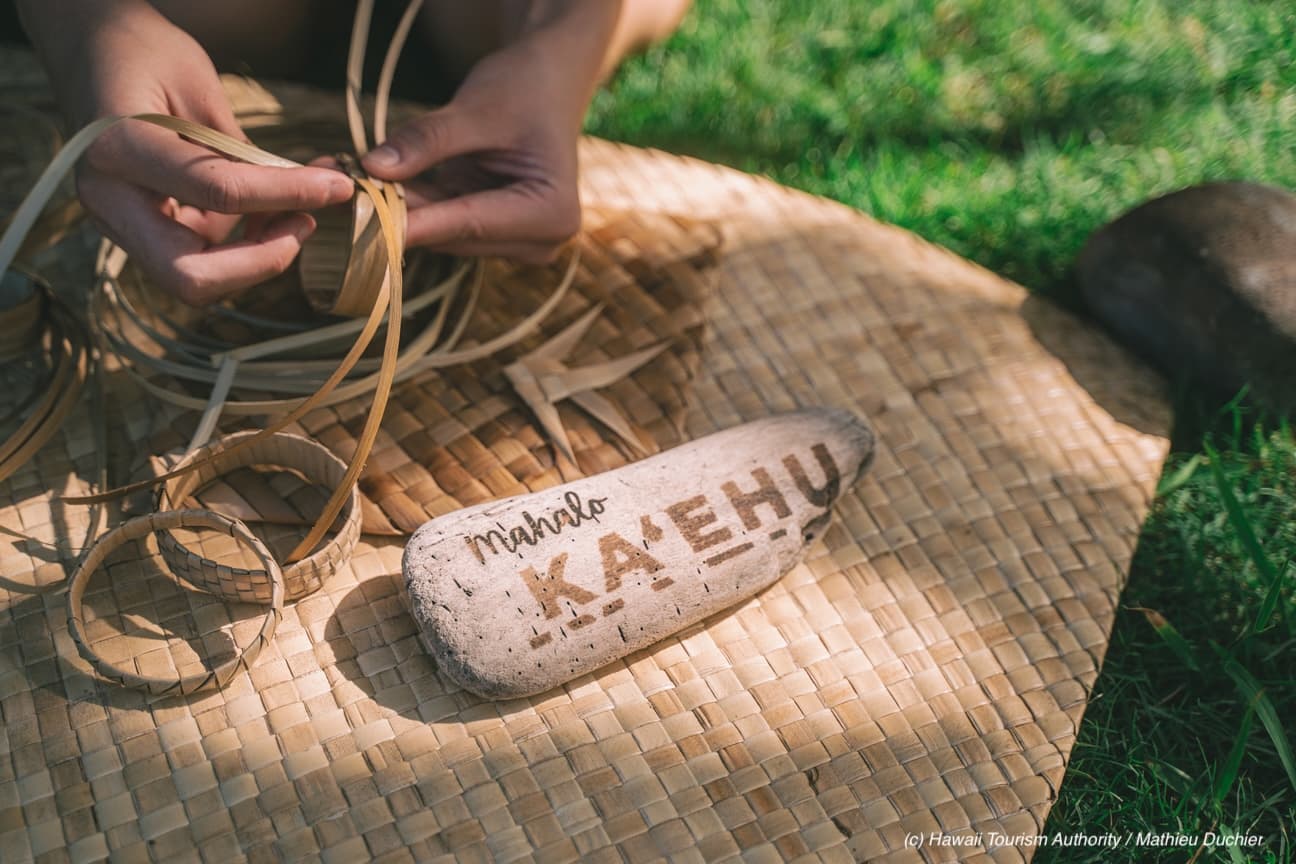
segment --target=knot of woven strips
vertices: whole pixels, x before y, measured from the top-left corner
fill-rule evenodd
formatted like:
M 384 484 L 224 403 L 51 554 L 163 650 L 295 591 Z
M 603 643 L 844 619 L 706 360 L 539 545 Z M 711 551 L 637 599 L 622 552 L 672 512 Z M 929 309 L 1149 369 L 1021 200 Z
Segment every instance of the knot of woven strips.
M 319 311 L 347 317 L 367 316 L 376 303 L 388 276 L 389 265 L 381 225 L 375 215 L 375 204 L 370 190 L 376 187 L 380 191 L 391 212 L 398 233 L 397 248 L 404 249 L 406 218 L 405 200 L 401 186 L 373 179 L 364 172 L 357 158 L 349 153 L 335 155 L 339 168 L 357 181 L 357 191 L 349 202 L 316 213 L 317 229 L 304 245 L 299 258 L 299 271 L 303 290 L 312 307 Z

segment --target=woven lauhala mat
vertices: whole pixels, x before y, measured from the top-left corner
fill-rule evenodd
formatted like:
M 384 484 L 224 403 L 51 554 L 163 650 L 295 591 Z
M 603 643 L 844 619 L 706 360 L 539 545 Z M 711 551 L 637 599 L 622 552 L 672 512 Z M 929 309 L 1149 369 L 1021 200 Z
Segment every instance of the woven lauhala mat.
M 0 525 L 31 537 L 0 536 L 0 858 L 4 860 L 433 860 L 830 860 L 1028 859 L 1032 848 L 906 849 L 906 833 L 1033 834 L 1044 825 L 1100 663 L 1141 520 L 1165 452 L 1169 412 L 1155 380 L 1099 334 L 1013 285 L 904 233 L 832 204 L 726 169 L 652 152 L 587 141 L 582 154 L 586 203 L 651 219 L 667 213 L 720 223 L 726 240 L 686 426 L 689 437 L 798 406 L 829 404 L 867 413 L 880 437 L 874 469 L 837 507 L 834 524 L 802 564 L 757 598 L 563 688 L 529 699 L 492 704 L 443 681 L 419 645 L 399 580 L 400 542 L 372 537 L 321 592 L 289 607 L 272 645 L 224 691 L 187 699 L 147 697 L 96 681 L 73 650 L 57 585 L 82 538 L 88 515 L 53 501 L 53 494 L 85 489 L 95 469 L 93 422 L 74 422 L 0 492 Z M 129 413 L 108 432 L 115 449 L 151 436 L 153 420 Z M 147 620 L 154 600 L 120 586 L 120 603 Z

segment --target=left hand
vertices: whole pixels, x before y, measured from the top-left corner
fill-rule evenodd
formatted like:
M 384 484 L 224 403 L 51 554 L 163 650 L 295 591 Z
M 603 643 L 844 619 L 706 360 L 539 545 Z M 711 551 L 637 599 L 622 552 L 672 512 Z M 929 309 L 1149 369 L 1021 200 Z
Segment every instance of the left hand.
M 363 159 L 363 167 L 375 178 L 405 182 L 409 207 L 407 244 L 465 256 L 503 256 L 535 263 L 551 261 L 579 229 L 581 214 L 577 185 L 577 143 L 584 113 L 592 94 L 606 46 L 606 34 L 593 33 L 574 20 L 524 37 L 477 62 L 449 104 L 403 126 Z

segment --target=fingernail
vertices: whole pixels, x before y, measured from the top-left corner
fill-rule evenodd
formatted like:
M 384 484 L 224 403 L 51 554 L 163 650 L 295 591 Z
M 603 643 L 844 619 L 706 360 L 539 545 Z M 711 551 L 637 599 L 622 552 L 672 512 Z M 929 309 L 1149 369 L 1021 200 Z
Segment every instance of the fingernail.
M 396 166 L 400 161 L 400 154 L 394 147 L 385 144 L 373 150 L 365 157 L 363 161 L 367 162 L 372 166 L 382 168 L 391 168 Z
M 293 235 L 299 243 L 303 243 L 307 239 L 313 234 L 316 228 L 316 224 L 314 220 L 304 216 L 296 221 L 299 223 L 293 227 Z
M 354 193 L 355 183 L 344 175 L 339 174 L 338 176 L 330 181 L 330 196 L 345 200 L 349 199 Z

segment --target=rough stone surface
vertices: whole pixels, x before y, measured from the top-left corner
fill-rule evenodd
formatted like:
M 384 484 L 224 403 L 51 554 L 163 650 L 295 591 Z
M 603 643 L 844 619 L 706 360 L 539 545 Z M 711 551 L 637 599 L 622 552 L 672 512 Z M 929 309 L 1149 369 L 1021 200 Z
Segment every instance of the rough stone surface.
M 468 690 L 495 699 L 540 693 L 650 644 L 754 594 L 794 566 L 830 522 L 833 502 L 860 477 L 872 459 L 874 441 L 871 429 L 849 412 L 821 409 L 770 417 L 717 433 L 622 468 L 543 491 L 457 511 L 427 523 L 414 534 L 404 551 L 403 570 L 414 614 L 425 644 L 446 675 Z
M 1296 409 L 1296 228 L 1296 197 L 1283 189 L 1233 181 L 1192 187 L 1144 204 L 1094 233 L 1079 257 L 1077 271 L 1083 296 L 1091 311 L 1131 347 L 1175 379 L 1190 377 L 1228 397 L 1249 383 L 1257 400 L 1285 413 Z

